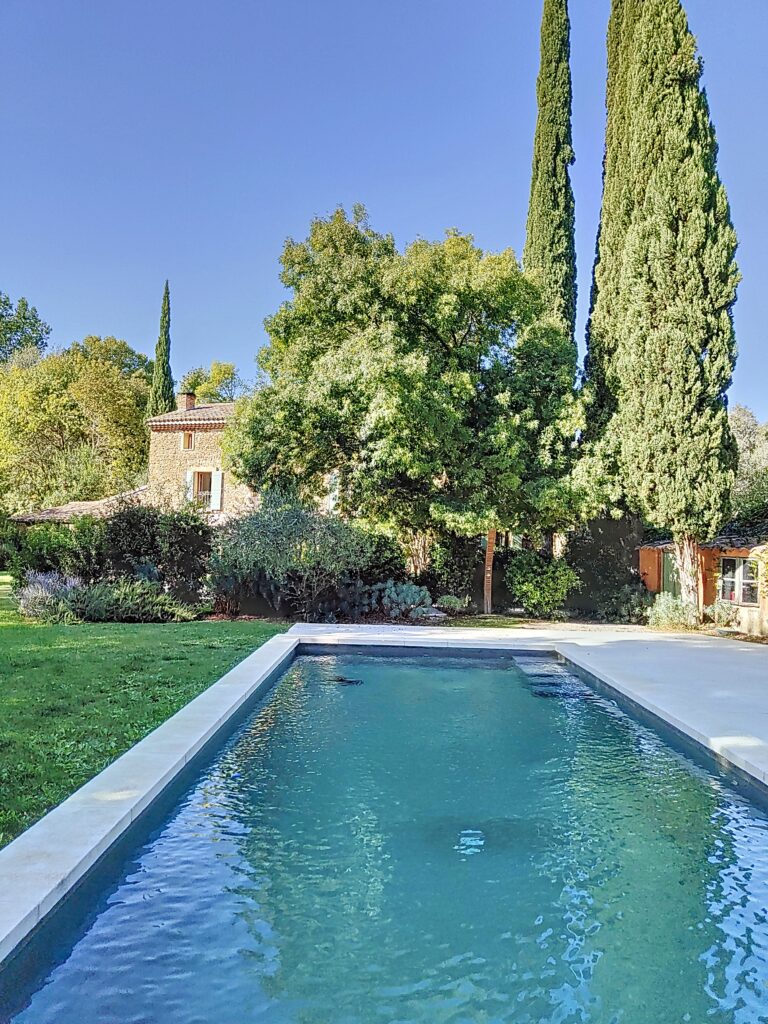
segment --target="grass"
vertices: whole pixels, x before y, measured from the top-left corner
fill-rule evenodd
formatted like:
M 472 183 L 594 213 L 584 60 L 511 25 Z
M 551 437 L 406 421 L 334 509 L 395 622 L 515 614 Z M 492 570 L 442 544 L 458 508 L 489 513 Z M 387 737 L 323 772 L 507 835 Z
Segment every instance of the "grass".
M 284 624 L 259 621 L 218 621 L 160 625 L 107 624 L 74 626 L 46 626 L 25 621 L 13 607 L 9 578 L 0 575 L 0 842 L 3 846 L 190 700 L 267 639 L 288 627 Z
M 0 573 L 0 626 L 14 624 L 22 621 L 15 609 L 11 594 L 11 576 Z
M 445 621 L 445 626 L 454 627 L 495 628 L 518 628 L 531 625 L 531 622 L 517 617 L 494 614 L 486 615 L 477 615 L 458 616 Z

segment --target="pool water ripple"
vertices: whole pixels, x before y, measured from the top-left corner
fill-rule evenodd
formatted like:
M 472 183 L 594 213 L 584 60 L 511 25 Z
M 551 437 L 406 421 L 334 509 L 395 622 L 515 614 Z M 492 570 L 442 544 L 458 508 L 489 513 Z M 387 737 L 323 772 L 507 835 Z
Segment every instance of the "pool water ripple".
M 674 750 L 551 660 L 497 661 L 345 654 L 297 659 L 272 692 L 199 775 L 162 826 L 140 841 L 76 942 L 33 990 L 19 995 L 13 1024 L 312 1024 L 513 1022 L 517 1024 L 751 1024 L 768 1020 L 768 850 L 766 815 L 718 778 Z M 342 685 L 337 676 L 361 680 L 359 686 Z

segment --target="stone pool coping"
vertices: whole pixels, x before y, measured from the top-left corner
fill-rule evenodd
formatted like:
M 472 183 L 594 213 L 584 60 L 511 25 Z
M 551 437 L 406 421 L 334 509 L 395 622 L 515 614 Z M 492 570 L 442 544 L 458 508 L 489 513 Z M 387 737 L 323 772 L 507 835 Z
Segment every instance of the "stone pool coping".
M 686 634 L 660 634 L 625 627 L 483 629 L 404 626 L 334 626 L 301 624 L 270 640 L 0 851 L 0 963 L 19 947 L 35 928 L 184 768 L 230 721 L 244 705 L 266 691 L 300 648 L 314 645 L 416 647 L 439 650 L 500 650 L 554 653 L 612 689 L 764 785 L 768 785 L 768 647 Z

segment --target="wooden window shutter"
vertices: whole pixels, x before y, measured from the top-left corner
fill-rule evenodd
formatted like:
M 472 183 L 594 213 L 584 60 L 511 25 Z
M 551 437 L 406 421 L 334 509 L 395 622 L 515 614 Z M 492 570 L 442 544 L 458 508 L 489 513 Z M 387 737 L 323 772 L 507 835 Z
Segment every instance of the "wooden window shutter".
M 222 507 L 223 472 L 219 470 L 215 470 L 212 474 L 210 509 L 213 511 L 220 511 Z

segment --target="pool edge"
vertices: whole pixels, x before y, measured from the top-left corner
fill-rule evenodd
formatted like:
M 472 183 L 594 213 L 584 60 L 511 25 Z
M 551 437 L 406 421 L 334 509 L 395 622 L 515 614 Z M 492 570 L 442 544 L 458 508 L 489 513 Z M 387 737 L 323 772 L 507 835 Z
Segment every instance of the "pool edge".
M 44 816 L 0 850 L 0 968 L 21 947 L 42 922 L 79 883 L 200 752 L 223 731 L 242 708 L 268 690 L 279 673 L 291 662 L 299 645 L 299 638 L 286 633 L 271 638 Z
M 767 792 L 765 773 L 736 751 L 713 741 L 588 661 L 588 650 L 554 637 L 528 639 L 512 632 L 508 637 L 490 636 L 482 629 L 457 635 L 445 630 L 419 630 L 413 627 L 324 627 L 294 627 L 287 633 L 273 637 L 3 849 L 0 854 L 0 968 L 20 949 L 41 923 L 79 883 L 205 747 L 225 729 L 244 706 L 265 693 L 298 653 L 320 648 L 384 647 L 396 652 L 407 648 L 446 653 L 465 651 L 555 655 L 563 660 L 588 682 L 592 680 L 632 706 L 640 708 L 656 722 L 678 732 L 721 763 L 747 776 L 763 792 Z

